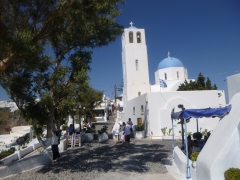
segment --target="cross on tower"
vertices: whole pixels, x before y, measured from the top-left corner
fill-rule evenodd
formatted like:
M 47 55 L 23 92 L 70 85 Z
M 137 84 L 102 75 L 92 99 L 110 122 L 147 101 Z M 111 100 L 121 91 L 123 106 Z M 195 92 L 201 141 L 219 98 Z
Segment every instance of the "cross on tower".
M 133 23 L 134 24 L 131 20 L 130 24 L 132 28 Z

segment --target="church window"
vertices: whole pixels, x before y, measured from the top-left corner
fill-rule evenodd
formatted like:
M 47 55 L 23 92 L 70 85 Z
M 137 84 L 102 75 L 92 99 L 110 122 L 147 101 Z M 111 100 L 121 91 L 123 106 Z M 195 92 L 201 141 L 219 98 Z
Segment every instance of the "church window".
M 135 60 L 136 71 L 138 71 L 139 67 L 138 64 L 138 60 Z
M 179 72 L 177 70 L 177 79 L 179 79 Z
M 164 72 L 165 80 L 167 80 L 167 74 L 165 73 Z
M 137 32 L 137 43 L 141 43 L 141 33 L 139 32 Z
M 141 114 L 145 113 L 144 112 L 144 107 L 145 106 L 141 105 Z
M 129 43 L 133 43 L 133 32 L 131 30 L 129 33 Z
M 141 92 L 138 92 L 138 96 L 141 96 Z
M 135 107 L 133 107 L 133 115 L 135 115 Z

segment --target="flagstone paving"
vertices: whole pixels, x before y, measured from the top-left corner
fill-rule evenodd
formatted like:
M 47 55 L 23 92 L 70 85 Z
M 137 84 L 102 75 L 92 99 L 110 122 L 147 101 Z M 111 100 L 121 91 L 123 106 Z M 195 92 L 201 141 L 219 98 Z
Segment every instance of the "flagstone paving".
M 157 179 L 166 180 L 175 180 L 168 172 L 164 165 L 165 159 L 172 156 L 172 141 L 153 140 L 145 138 L 140 140 L 135 139 L 131 139 L 131 144 L 129 148 L 120 143 L 117 144 L 111 139 L 104 143 L 99 143 L 96 139 L 91 143 L 84 143 L 82 147 L 70 148 L 61 154 L 61 159 L 56 163 L 40 167 L 6 178 L 4 179 L 11 180 L 68 180 L 72 179 L 89 180 L 129 180 L 127 179 L 136 180 L 153 180 Z M 109 128 L 108 131 L 110 133 L 116 117 L 112 116 L 107 123 Z M 104 123 L 100 123 L 96 125 L 96 129 L 100 129 Z M 181 141 L 176 141 L 176 145 L 180 145 Z

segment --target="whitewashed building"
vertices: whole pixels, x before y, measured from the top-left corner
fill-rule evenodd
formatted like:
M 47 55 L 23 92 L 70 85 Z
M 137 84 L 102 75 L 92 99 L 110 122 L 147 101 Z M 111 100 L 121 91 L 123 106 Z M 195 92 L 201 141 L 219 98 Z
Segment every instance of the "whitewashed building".
M 146 130 L 146 136 L 154 138 L 161 138 L 162 135 L 161 128 L 165 127 L 172 128 L 171 113 L 174 107 L 176 112 L 181 110 L 177 108 L 179 104 L 183 104 L 185 108 L 196 108 L 219 107 L 225 106 L 226 104 L 224 91 L 220 90 L 192 91 L 176 91 L 181 83 L 183 83 L 185 80 L 190 81 L 187 70 L 179 59 L 170 56 L 168 52 L 168 57 L 159 62 L 158 66 L 156 67 L 155 78 L 155 84 L 151 86 L 149 79 L 147 48 L 145 34 L 145 30 L 137 28 L 131 25 L 129 28 L 125 28 L 122 37 L 122 56 L 123 78 L 124 87 L 123 88 L 124 114 L 123 121 L 127 121 L 130 117 L 134 124 L 137 125 L 137 118 L 140 118 L 144 121 Z M 199 120 L 199 128 L 213 130 L 218 123 L 218 119 L 207 119 L 203 118 Z M 190 132 L 196 132 L 196 121 L 192 120 L 191 121 L 188 126 Z M 176 136 L 181 129 L 180 126 L 174 121 Z M 164 87 L 159 87 L 162 82 Z
M 237 74 L 230 76 L 227 77 L 228 94 L 228 96 L 229 102 L 235 94 L 240 92 L 240 73 L 238 74 Z

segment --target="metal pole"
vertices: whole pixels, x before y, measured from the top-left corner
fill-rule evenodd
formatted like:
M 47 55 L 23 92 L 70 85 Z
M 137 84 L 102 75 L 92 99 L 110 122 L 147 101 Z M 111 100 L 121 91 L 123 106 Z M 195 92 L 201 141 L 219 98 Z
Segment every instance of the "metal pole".
M 184 147 L 184 132 L 183 123 L 183 119 L 181 119 L 181 123 L 182 135 L 182 148 L 185 148 Z M 183 150 L 185 149 L 181 149 Z
M 191 178 L 190 169 L 189 163 L 189 159 L 188 155 L 189 157 L 188 151 L 188 147 L 187 134 L 187 130 L 186 119 L 184 119 L 185 128 L 186 132 L 185 133 L 186 147 L 185 147 L 187 159 L 186 175 L 187 180 L 188 179 Z
M 198 122 L 198 118 L 196 118 L 197 130 L 198 133 L 199 131 Z
M 174 131 L 173 118 L 172 121 L 172 140 L 173 138 L 172 143 L 172 150 L 173 154 L 172 158 L 174 159 L 174 145 L 175 147 L 174 142 L 175 144 L 174 139 Z

